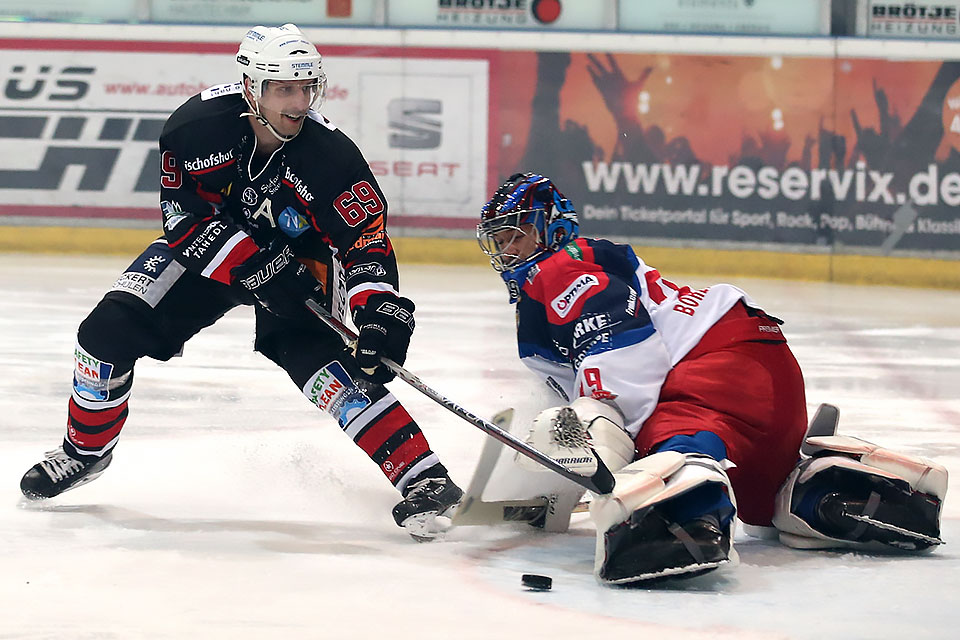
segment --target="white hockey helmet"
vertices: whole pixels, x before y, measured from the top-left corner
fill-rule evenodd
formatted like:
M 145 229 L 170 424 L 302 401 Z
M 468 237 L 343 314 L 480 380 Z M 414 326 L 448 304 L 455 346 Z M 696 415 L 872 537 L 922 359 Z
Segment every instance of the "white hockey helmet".
M 327 82 L 323 72 L 321 55 L 313 44 L 307 40 L 296 25 L 288 23 L 280 27 L 256 26 L 247 31 L 240 44 L 236 59 L 242 80 L 244 76 L 249 77 L 254 98 L 258 103 L 263 94 L 264 83 L 269 80 L 287 81 L 316 79 L 318 86 L 317 94 L 310 108 L 318 109 L 324 98 Z

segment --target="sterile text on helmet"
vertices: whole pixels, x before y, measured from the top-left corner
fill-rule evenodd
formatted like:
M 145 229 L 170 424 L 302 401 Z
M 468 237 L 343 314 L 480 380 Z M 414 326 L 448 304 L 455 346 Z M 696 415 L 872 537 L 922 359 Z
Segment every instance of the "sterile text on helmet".
M 568 315 L 578 299 L 587 291 L 591 288 L 600 284 L 598 279 L 595 275 L 589 274 L 583 274 L 576 279 L 558 296 L 551 301 L 550 306 L 560 318 L 564 318 Z
M 285 185 L 294 189 L 298 196 L 306 203 L 312 202 L 314 198 L 313 194 L 310 192 L 305 182 L 303 181 L 292 172 L 289 167 L 285 167 L 285 175 L 283 181 Z

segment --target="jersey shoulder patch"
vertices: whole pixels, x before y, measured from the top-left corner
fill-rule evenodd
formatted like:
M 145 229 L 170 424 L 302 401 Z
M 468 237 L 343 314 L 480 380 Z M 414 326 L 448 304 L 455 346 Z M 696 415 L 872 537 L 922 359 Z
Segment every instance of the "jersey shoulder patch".
M 321 114 L 311 109 L 307 113 L 307 118 L 308 118 L 319 123 L 328 129 L 332 131 L 337 130 L 337 126 L 331 121 Z

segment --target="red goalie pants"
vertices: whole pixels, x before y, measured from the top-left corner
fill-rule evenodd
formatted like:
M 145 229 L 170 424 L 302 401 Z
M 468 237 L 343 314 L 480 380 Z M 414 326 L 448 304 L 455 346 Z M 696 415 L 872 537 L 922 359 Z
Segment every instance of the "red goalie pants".
M 801 371 L 778 327 L 764 316 L 750 317 L 745 307 L 739 303 L 710 329 L 698 345 L 671 370 L 662 387 L 657 408 L 641 429 L 636 442 L 641 457 L 649 454 L 660 443 L 675 435 L 691 435 L 699 431 L 709 431 L 720 437 L 726 446 L 728 459 L 737 466 L 728 471 L 735 495 L 739 519 L 748 524 L 770 527 L 776 493 L 798 460 L 800 447 L 807 425 L 804 385 Z

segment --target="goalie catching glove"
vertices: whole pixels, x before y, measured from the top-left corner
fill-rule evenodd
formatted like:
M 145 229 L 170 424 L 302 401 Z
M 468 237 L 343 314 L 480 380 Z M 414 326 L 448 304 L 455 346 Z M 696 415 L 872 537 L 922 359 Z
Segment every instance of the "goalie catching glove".
M 594 451 L 611 472 L 615 473 L 633 460 L 636 445 L 623 428 L 623 419 L 617 409 L 591 397 L 579 397 L 567 407 L 554 407 L 543 411 L 536 417 L 526 440 L 527 443 L 576 473 L 587 475 L 593 474 L 597 469 Z M 515 459 L 520 466 L 528 470 L 547 471 L 545 467 L 518 453 Z
M 296 259 L 290 246 L 278 238 L 242 263 L 231 270 L 232 278 L 253 294 L 259 304 L 275 315 L 288 319 L 309 322 L 315 322 L 315 317 L 305 307 L 306 299 L 322 300 L 323 286 L 312 274 L 307 267 Z
M 378 293 L 369 296 L 365 304 L 354 311 L 354 323 L 359 328 L 355 354 L 356 361 L 367 379 L 376 383 L 383 384 L 393 379 L 396 375 L 380 362 L 384 356 L 401 366 L 404 362 L 415 325 L 413 314 L 415 306 L 411 300 L 388 293 Z

